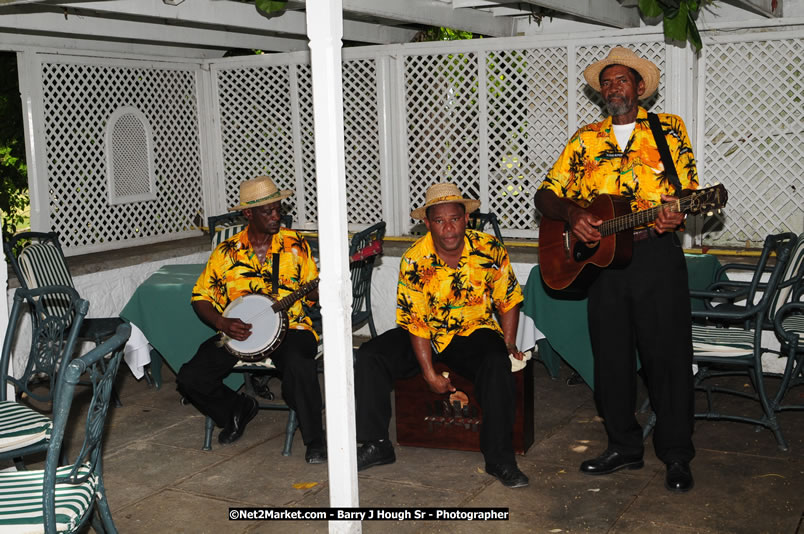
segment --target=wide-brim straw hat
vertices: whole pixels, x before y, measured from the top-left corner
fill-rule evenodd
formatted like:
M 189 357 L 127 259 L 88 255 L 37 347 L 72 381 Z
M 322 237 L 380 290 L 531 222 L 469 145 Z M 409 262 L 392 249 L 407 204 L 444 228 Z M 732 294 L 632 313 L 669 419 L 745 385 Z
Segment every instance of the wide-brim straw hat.
M 611 65 L 623 65 L 634 69 L 641 75 L 645 85 L 645 91 L 639 98 L 644 99 L 649 97 L 655 93 L 658 87 L 660 78 L 660 72 L 658 67 L 652 62 L 638 56 L 632 50 L 622 47 L 613 47 L 606 58 L 590 65 L 584 70 L 583 74 L 585 79 L 590 86 L 598 92 L 602 91 L 601 90 L 599 79 L 601 71 Z
M 432 186 L 427 190 L 425 198 L 425 204 L 411 212 L 411 218 L 422 220 L 426 218 L 426 211 L 429 207 L 441 204 L 452 203 L 459 203 L 465 206 L 466 213 L 471 213 L 479 208 L 481 204 L 479 200 L 469 199 L 464 198 L 458 187 L 451 183 L 439 183 Z
M 230 207 L 228 211 L 237 211 L 260 206 L 280 201 L 292 196 L 293 192 L 290 190 L 279 190 L 274 182 L 267 176 L 258 176 L 253 179 L 247 180 L 240 184 L 240 203 L 234 207 Z

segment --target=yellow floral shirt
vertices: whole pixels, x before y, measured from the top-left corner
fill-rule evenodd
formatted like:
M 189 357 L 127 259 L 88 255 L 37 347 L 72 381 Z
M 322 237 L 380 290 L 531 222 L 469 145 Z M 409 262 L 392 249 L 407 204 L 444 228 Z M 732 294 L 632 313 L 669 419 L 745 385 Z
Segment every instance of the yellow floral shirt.
M 503 314 L 523 300 L 522 292 L 512 268 L 504 245 L 492 236 L 467 228 L 462 256 L 457 267 L 452 269 L 437 256 L 430 232 L 416 241 L 404 254 L 401 261 L 397 293 L 397 307 L 396 320 L 400 326 L 416 336 L 431 340 L 437 351 L 443 351 L 455 335 L 467 336 L 479 328 L 489 328 L 502 333 L 502 329 L 494 318 L 493 311 Z
M 588 125 L 577 131 L 565 148 L 539 188 L 552 190 L 557 196 L 571 199 L 582 205 L 588 204 L 600 194 L 622 195 L 630 202 L 632 212 L 648 209 L 661 203 L 661 194 L 675 195 L 675 189 L 664 174 L 664 168 L 649 124 L 646 110 L 640 106 L 634 130 L 624 150 L 620 150 L 613 130 L 611 116 L 601 122 Z M 698 177 L 693 153 L 684 123 L 680 117 L 669 114 L 658 114 L 682 188 L 693 190 L 698 188 Z
M 302 284 L 318 277 L 318 272 L 309 245 L 304 238 L 295 231 L 280 227 L 279 232 L 273 236 L 270 248 L 266 254 L 265 262 L 261 264 L 248 239 L 247 229 L 222 242 L 212 253 L 192 292 L 192 301 L 205 300 L 211 302 L 220 313 L 233 301 L 242 295 L 254 293 L 271 294 L 273 254 L 279 253 L 278 295 L 274 298 L 281 298 L 289 294 Z M 309 330 L 315 334 L 310 318 L 305 315 L 300 299 L 288 309 L 289 328 Z

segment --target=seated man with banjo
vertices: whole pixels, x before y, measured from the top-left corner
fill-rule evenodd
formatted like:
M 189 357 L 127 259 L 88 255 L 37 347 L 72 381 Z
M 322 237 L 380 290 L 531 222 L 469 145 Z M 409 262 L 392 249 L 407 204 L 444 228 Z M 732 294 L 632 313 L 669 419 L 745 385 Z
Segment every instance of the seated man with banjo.
M 220 444 L 232 443 L 241 437 L 246 426 L 257 414 L 258 404 L 254 398 L 231 390 L 222 381 L 240 360 L 255 362 L 269 357 L 282 375 L 282 396 L 289 407 L 296 411 L 304 443 L 307 447 L 305 458 L 308 463 L 324 463 L 327 457 L 322 418 L 322 399 L 317 373 L 317 335 L 299 300 L 316 288 L 318 272 L 308 243 L 295 231 L 280 227 L 281 201 L 292 195 L 292 191 L 280 190 L 267 176 L 259 176 L 240 185 L 240 203 L 228 211 L 242 211 L 249 223 L 245 230 L 222 242 L 212 253 L 193 290 L 192 307 L 200 319 L 220 333 L 202 343 L 193 358 L 180 368 L 177 378 L 179 392 L 223 428 L 218 437 Z

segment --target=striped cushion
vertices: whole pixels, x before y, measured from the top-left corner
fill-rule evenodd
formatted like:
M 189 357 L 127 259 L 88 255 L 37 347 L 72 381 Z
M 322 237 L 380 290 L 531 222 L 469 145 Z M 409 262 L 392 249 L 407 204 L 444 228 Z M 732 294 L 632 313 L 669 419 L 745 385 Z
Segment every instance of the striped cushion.
M 43 487 L 44 471 L 43 470 L 0 472 L 0 534 L 11 533 L 44 533 L 43 495 L 44 491 Z M 81 522 L 91 508 L 98 488 L 97 478 L 93 474 L 84 482 L 76 485 L 63 483 L 56 485 L 55 507 L 57 528 L 58 532 L 72 532 Z M 66 476 L 73 466 L 65 466 L 57 468 L 57 476 Z M 79 470 L 79 476 L 90 475 L 90 468 L 85 463 Z
M 17 449 L 50 439 L 52 428 L 52 420 L 26 406 L 13 401 L 0 401 L 0 452 Z
M 782 325 L 785 331 L 797 335 L 799 339 L 799 343 L 804 342 L 804 315 L 791 315 L 782 320 Z
M 25 281 L 29 288 L 38 288 L 53 285 L 62 285 L 70 287 L 74 286 L 61 252 L 54 245 L 46 243 L 34 243 L 24 248 L 19 254 L 18 261 Z M 69 297 L 65 295 L 50 295 L 46 297 L 45 306 L 48 311 L 56 315 L 65 315 L 70 305 Z
M 719 328 L 693 325 L 692 330 L 694 356 L 734 357 L 752 355 L 753 351 L 754 331 L 735 328 Z
M 219 244 L 245 229 L 246 225 L 234 225 L 220 228 L 216 227 L 214 235 L 212 241 L 212 250 L 214 250 Z

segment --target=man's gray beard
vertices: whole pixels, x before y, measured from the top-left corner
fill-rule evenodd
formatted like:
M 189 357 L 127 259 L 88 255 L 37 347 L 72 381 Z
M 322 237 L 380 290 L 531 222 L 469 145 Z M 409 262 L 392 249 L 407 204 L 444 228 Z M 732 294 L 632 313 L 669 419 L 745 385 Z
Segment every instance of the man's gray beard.
M 627 113 L 631 110 L 633 104 L 634 103 L 626 100 L 622 100 L 618 101 L 607 101 L 606 106 L 608 111 L 611 116 L 618 116 L 623 115 Z

